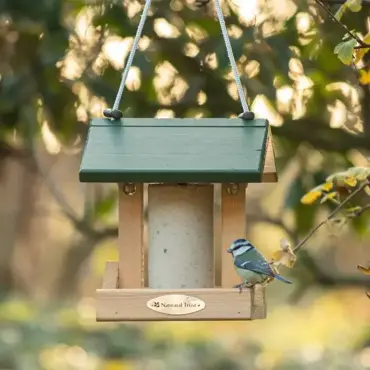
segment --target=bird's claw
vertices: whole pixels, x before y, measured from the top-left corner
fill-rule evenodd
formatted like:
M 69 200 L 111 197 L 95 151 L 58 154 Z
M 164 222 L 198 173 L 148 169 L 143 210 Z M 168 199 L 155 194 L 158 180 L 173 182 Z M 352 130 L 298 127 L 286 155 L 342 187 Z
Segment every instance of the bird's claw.
M 234 286 L 233 287 L 233 288 L 237 288 L 239 289 L 239 293 L 242 293 L 244 287 L 245 288 L 253 288 L 256 284 L 257 283 L 246 282 L 244 283 L 238 284 Z
M 244 287 L 245 288 L 253 288 L 255 284 L 246 282 L 247 283 L 243 283 L 235 285 L 233 288 L 237 288 L 239 289 L 239 293 L 242 293 Z
M 232 287 L 234 288 L 238 288 L 239 289 L 239 293 L 242 293 L 243 287 L 246 285 L 243 283 L 239 284 L 236 285 Z

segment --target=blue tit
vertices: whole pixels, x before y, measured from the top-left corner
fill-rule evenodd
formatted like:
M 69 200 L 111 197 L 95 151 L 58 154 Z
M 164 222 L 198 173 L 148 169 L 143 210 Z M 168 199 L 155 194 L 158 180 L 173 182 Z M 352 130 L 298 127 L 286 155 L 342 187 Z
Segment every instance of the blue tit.
M 262 284 L 274 278 L 291 285 L 291 282 L 277 274 L 272 268 L 268 262 L 258 250 L 246 239 L 236 239 L 230 246 L 227 251 L 227 252 L 232 254 L 233 257 L 234 267 L 238 275 L 243 279 L 244 283 L 234 286 L 239 288 L 241 292 L 243 286 L 252 286 L 256 284 Z

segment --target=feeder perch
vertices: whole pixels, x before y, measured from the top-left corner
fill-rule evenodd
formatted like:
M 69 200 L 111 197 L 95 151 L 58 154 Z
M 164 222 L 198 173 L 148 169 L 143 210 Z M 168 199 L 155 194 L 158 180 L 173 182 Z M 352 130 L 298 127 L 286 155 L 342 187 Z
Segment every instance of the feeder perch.
M 124 118 L 119 120 L 93 119 L 90 126 L 79 174 L 81 182 L 108 183 L 119 183 L 119 261 L 107 262 L 101 289 L 97 289 L 97 321 L 241 320 L 262 319 L 266 317 L 265 289 L 259 286 L 241 292 L 232 287 L 241 281 L 234 270 L 231 257 L 226 251 L 232 241 L 245 235 L 246 222 L 245 215 L 246 190 L 248 183 L 277 182 L 273 147 L 268 122 L 262 119 L 248 120 L 238 119 L 166 119 Z M 147 200 L 147 249 L 144 248 L 144 198 Z M 218 193 L 221 211 L 216 213 L 214 205 Z M 214 191 L 220 185 L 221 192 Z

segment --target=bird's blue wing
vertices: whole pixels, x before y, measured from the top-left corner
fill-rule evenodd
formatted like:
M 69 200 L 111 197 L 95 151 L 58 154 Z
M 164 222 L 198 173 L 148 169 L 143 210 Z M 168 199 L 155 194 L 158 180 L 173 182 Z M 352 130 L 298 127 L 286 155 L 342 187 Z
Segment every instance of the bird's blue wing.
M 270 265 L 267 261 L 263 260 L 259 261 L 242 261 L 236 257 L 234 261 L 235 266 L 240 269 L 243 269 L 251 271 L 260 274 L 262 274 L 274 277 L 275 275 Z

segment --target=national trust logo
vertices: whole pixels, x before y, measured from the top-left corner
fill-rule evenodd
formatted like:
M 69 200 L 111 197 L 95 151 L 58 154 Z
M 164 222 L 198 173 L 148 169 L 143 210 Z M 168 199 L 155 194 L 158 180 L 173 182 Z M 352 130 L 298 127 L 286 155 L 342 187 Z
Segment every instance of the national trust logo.
M 147 303 L 147 307 L 152 310 L 158 312 L 169 315 L 185 315 L 197 312 L 204 309 L 206 305 L 203 301 L 195 297 L 185 295 L 169 294 L 167 295 L 160 296 L 150 300 Z

